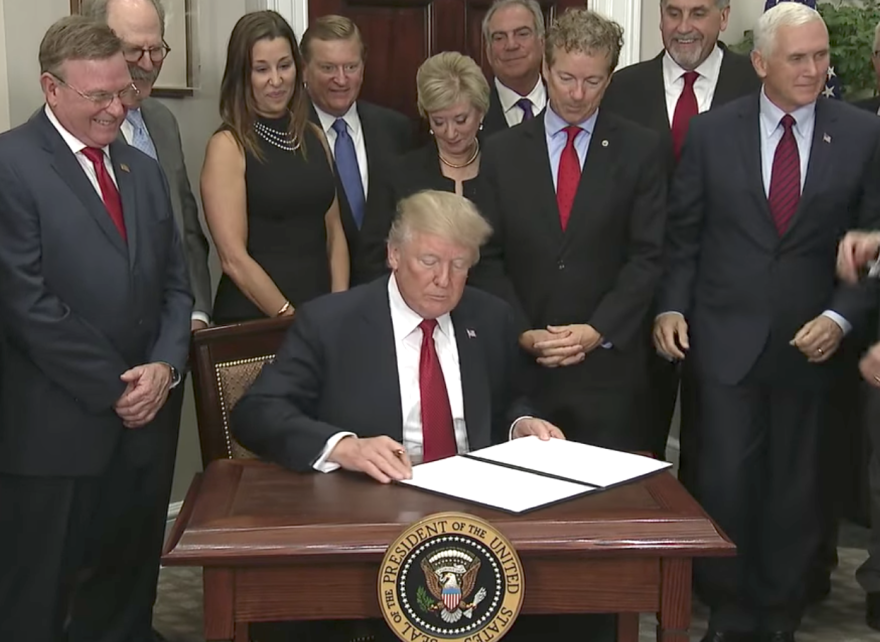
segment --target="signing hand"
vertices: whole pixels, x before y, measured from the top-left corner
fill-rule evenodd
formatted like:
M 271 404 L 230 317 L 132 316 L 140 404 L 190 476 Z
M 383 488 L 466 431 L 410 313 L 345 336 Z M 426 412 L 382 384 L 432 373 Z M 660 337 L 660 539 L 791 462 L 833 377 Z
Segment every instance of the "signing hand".
M 835 321 L 825 315 L 820 315 L 807 323 L 800 329 L 790 343 L 801 351 L 808 359 L 809 363 L 821 363 L 829 359 L 838 348 L 843 337 L 843 330 Z
M 152 421 L 159 410 L 166 401 L 172 380 L 171 368 L 167 364 L 161 363 L 151 363 L 132 368 L 121 375 L 120 379 L 127 384 L 126 390 L 113 407 L 126 428 L 140 428 Z
M 534 435 L 540 439 L 546 441 L 552 438 L 561 439 L 565 439 L 563 432 L 556 426 L 544 420 L 530 417 L 526 417 L 518 420 L 515 425 L 512 434 L 513 439 Z
M 687 350 L 689 350 L 688 325 L 683 315 L 669 312 L 661 314 L 654 320 L 653 337 L 655 348 L 667 355 L 676 359 L 685 359 Z
M 858 271 L 877 256 L 880 249 L 880 232 L 855 231 L 847 233 L 839 245 L 837 259 L 837 274 L 843 280 L 852 284 L 856 283 L 858 279 Z
M 859 362 L 859 370 L 866 381 L 873 386 L 880 388 L 880 343 L 872 346 Z
M 355 436 L 348 436 L 341 439 L 329 454 L 327 461 L 338 464 L 344 469 L 357 472 L 363 472 L 382 483 L 388 483 L 394 480 L 410 479 L 412 475 L 412 464 L 403 446 L 389 437 L 385 436 L 369 438 L 359 438 Z

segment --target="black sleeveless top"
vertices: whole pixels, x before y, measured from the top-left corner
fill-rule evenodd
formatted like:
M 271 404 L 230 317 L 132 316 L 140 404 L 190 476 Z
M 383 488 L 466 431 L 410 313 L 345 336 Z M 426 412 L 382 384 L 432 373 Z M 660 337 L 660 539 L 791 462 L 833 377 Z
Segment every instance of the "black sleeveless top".
M 294 307 L 330 291 L 331 287 L 325 216 L 335 196 L 335 179 L 317 131 L 308 124 L 304 137 L 307 154 L 303 156 L 302 149 L 293 152 L 282 149 L 260 136 L 258 140 L 264 157 L 262 162 L 247 151 L 245 175 L 248 230 L 247 249 L 249 254 L 265 271 Z M 221 278 L 215 298 L 213 314 L 216 324 L 223 324 L 265 318 L 261 310 L 248 299 L 225 273 Z M 261 124 L 280 132 L 285 132 L 290 118 L 270 119 L 259 117 Z

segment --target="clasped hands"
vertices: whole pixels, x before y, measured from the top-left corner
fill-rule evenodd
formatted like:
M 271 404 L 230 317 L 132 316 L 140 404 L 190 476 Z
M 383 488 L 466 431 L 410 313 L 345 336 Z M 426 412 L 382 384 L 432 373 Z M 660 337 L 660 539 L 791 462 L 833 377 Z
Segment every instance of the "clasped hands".
M 346 436 L 339 441 L 330 453 L 327 461 L 337 464 L 343 469 L 351 471 L 365 473 L 374 479 L 385 484 L 395 480 L 411 479 L 412 475 L 412 463 L 403 445 L 388 436 L 361 438 L 354 436 Z M 551 438 L 564 439 L 562 431 L 551 423 L 537 418 L 526 417 L 518 420 L 515 424 L 511 437 L 515 439 L 532 435 L 546 441 Z
M 848 233 L 841 242 L 838 249 L 837 264 L 837 274 L 845 283 L 854 284 L 858 282 L 860 271 L 871 261 L 877 258 L 880 247 L 880 232 L 853 231 Z M 880 343 L 872 346 L 860 360 L 859 369 L 864 379 L 873 386 L 880 388 Z
M 834 320 L 824 315 L 820 315 L 807 323 L 798 331 L 789 343 L 796 348 L 812 363 L 821 363 L 829 359 L 837 350 L 843 337 L 843 330 Z M 689 347 L 688 325 L 684 315 L 669 312 L 659 315 L 655 320 L 653 334 L 655 349 L 675 359 L 683 360 Z
M 166 401 L 172 382 L 172 376 L 171 367 L 164 363 L 149 363 L 132 368 L 121 375 L 121 380 L 127 384 L 124 392 L 114 406 L 114 409 L 126 428 L 133 429 L 140 428 L 151 422 Z
M 524 332 L 519 339 L 520 346 L 527 352 L 535 357 L 538 364 L 550 368 L 569 366 L 577 364 L 583 361 L 588 353 L 601 345 L 603 339 L 600 333 L 589 324 L 571 324 L 562 326 L 549 326 L 545 329 L 535 329 Z

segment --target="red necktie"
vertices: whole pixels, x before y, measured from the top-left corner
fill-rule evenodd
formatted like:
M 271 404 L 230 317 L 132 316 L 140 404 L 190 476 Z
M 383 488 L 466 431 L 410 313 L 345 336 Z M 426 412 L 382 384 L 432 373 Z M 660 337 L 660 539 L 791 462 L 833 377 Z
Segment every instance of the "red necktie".
M 562 230 L 565 231 L 570 217 L 571 211 L 581 176 L 581 167 L 575 144 L 575 139 L 582 129 L 575 125 L 570 125 L 564 129 L 567 135 L 567 141 L 560 157 L 557 178 L 557 202 Z
M 422 340 L 419 367 L 419 379 L 423 441 L 423 462 L 428 462 L 452 456 L 458 453 L 454 434 L 452 414 L 444 378 L 436 350 L 433 333 L 438 322 L 434 319 L 424 319 L 419 326 L 422 332 Z
M 120 195 L 104 163 L 104 151 L 98 148 L 86 147 L 81 151 L 92 163 L 95 169 L 103 201 L 111 219 L 121 234 L 123 240 L 127 242 L 127 236 Z
M 799 204 L 800 196 L 800 162 L 798 149 L 793 130 L 795 119 L 790 115 L 786 114 L 780 121 L 784 129 L 783 135 L 776 148 L 772 168 L 768 201 L 772 217 L 780 236 L 784 234 Z
M 683 74 L 684 86 L 675 107 L 671 129 L 676 159 L 680 157 L 681 152 L 688 129 L 690 120 L 700 112 L 694 90 L 694 84 L 699 75 L 696 71 L 688 71 Z

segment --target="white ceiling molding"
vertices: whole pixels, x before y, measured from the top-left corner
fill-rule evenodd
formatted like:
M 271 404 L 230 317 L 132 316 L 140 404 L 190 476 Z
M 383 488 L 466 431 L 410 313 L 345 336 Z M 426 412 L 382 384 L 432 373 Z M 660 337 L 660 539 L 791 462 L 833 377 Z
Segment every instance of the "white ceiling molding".
M 641 14 L 642 0 L 588 0 L 588 7 L 616 21 L 624 29 L 624 44 L 621 54 L 618 68 L 639 62 L 640 56 Z
M 308 0 L 264 0 L 267 9 L 275 10 L 285 18 L 293 28 L 298 39 L 301 39 L 308 25 Z

